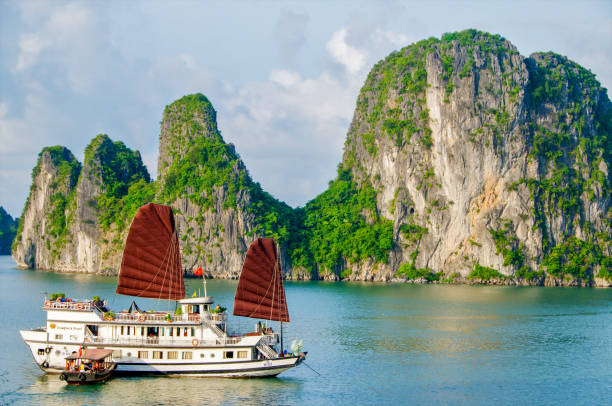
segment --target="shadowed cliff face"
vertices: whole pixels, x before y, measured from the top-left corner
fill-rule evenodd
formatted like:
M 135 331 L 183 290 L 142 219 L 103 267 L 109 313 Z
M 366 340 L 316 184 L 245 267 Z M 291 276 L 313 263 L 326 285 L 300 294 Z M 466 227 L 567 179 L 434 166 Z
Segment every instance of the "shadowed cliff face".
M 293 209 L 264 192 L 251 178 L 233 145 L 224 143 L 216 124 L 216 112 L 208 99 L 200 93 L 186 96 L 165 107 L 159 138 L 158 179 L 151 182 L 138 154 L 100 134 L 86 149 L 84 170 L 67 149 L 58 146 L 43 150 L 33 174 L 33 185 L 12 251 L 20 266 L 79 272 L 117 273 L 129 224 L 138 207 L 152 200 L 173 206 L 180 234 L 183 264 L 187 274 L 200 265 L 210 277 L 237 278 L 248 246 L 256 237 L 273 237 L 280 243 L 283 268 L 290 279 L 400 280 L 563 285 L 611 285 L 610 239 L 612 217 L 610 183 L 612 108 L 609 98 L 592 73 L 564 57 L 551 53 L 537 53 L 525 59 L 506 39 L 471 29 L 418 42 L 388 56 L 373 67 L 358 97 L 337 178 L 331 182 L 329 189 L 301 208 Z

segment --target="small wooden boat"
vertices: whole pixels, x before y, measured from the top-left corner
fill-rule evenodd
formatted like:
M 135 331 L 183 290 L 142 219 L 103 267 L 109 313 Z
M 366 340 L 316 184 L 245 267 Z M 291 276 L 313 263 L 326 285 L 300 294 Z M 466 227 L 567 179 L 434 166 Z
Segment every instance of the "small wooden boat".
M 98 383 L 104 381 L 110 377 L 112 372 L 115 368 L 115 364 L 112 360 L 112 356 L 113 350 L 101 348 L 94 349 L 86 349 L 77 353 L 76 352 L 65 358 L 66 360 L 66 368 L 59 376 L 60 380 L 64 380 L 70 385 L 85 385 Z

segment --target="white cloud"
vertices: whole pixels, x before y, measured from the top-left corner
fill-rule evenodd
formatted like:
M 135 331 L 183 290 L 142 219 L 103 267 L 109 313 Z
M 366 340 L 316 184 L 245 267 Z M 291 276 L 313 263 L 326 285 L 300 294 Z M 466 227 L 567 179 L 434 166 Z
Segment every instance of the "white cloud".
M 19 47 L 20 51 L 15 69 L 17 71 L 21 71 L 26 69 L 36 62 L 36 60 L 43 46 L 40 39 L 38 35 L 29 33 L 31 34 L 24 34 L 19 41 Z
M 270 80 L 275 83 L 276 83 L 285 88 L 289 88 L 294 86 L 300 82 L 301 77 L 298 73 L 287 70 L 273 70 L 270 74 Z
M 363 67 L 366 60 L 366 56 L 363 51 L 346 43 L 347 32 L 346 27 L 335 32 L 327 43 L 326 48 L 335 61 L 339 63 L 345 67 L 345 69 L 354 74 L 360 71 Z
M 406 46 L 410 43 L 410 38 L 406 35 L 395 33 L 391 31 L 387 31 L 377 28 L 371 37 L 374 39 L 374 42 L 384 47 L 388 48 L 389 45 L 396 48 L 402 48 Z

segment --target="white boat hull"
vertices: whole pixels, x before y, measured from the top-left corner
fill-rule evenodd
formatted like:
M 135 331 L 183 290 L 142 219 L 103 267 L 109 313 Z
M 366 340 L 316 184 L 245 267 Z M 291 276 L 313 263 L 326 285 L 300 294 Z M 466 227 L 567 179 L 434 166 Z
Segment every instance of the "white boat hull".
M 280 358 L 244 361 L 218 362 L 192 362 L 195 360 L 172 360 L 175 362 L 156 362 L 152 360 L 145 362 L 141 359 L 129 357 L 115 359 L 116 364 L 115 375 L 158 375 L 181 376 L 222 377 L 273 377 L 298 365 L 303 360 L 298 356 L 289 356 Z M 46 333 L 33 331 L 22 331 L 21 333 L 33 356 L 36 363 L 47 374 L 60 374 L 65 368 L 65 357 L 74 351 L 78 351 L 81 346 L 77 345 L 50 343 L 45 341 Z M 115 350 L 127 351 L 128 349 L 121 346 L 105 345 L 104 348 Z M 175 348 L 155 348 L 156 350 L 165 351 L 177 350 Z M 49 348 L 49 351 L 39 355 L 39 348 Z

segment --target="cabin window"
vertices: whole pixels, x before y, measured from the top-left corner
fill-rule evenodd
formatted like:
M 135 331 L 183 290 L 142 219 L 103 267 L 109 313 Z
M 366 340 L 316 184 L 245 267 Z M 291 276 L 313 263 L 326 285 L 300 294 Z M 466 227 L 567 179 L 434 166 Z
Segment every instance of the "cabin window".
M 153 351 L 153 359 L 163 359 L 163 352 L 161 351 Z
M 130 326 L 125 327 L 127 328 L 127 334 L 129 337 L 130 333 Z
M 121 326 L 120 329 L 120 335 L 124 335 L 124 326 Z
M 237 354 L 237 358 L 241 358 L 245 359 L 248 358 L 248 352 L 246 351 L 238 351 Z
M 195 334 L 195 329 L 193 326 L 191 329 L 191 336 L 194 336 Z
M 188 335 L 188 330 L 186 327 L 182 330 L 184 330 L 184 336 L 187 337 Z
M 177 327 L 176 330 L 176 336 L 179 337 L 180 337 L 180 327 Z
M 38 351 L 38 355 L 44 355 L 44 349 L 39 348 Z
M 174 330 L 173 328 L 169 328 L 169 336 L 172 337 L 173 335 L 173 330 Z
M 148 351 L 138 351 L 138 358 L 143 359 L 148 359 Z
M 60 340 L 63 339 L 63 335 L 61 334 L 55 334 L 55 338 L 56 340 Z
M 224 354 L 224 359 L 233 359 L 234 357 L 234 352 L 232 351 L 225 351 Z
M 165 327 L 161 327 L 160 336 L 163 336 L 161 337 L 165 336 Z
M 178 352 L 176 351 L 168 351 L 167 355 L 167 359 L 174 359 L 172 360 L 178 359 Z
M 141 336 L 146 336 L 145 329 L 145 327 L 141 327 Z
M 185 351 L 183 352 L 182 353 L 182 359 L 192 359 L 193 357 L 193 355 L 191 351 Z

